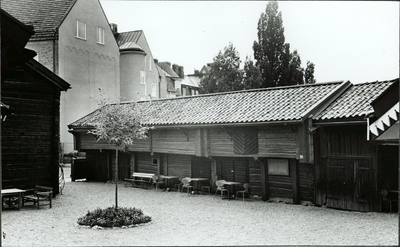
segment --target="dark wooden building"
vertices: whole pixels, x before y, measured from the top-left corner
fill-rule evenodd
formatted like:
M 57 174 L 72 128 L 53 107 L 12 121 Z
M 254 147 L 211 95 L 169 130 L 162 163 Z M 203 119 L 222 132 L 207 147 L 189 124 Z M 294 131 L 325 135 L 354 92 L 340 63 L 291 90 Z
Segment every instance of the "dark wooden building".
M 311 118 L 332 102 L 344 91 L 351 86 L 351 82 L 333 82 L 327 83 L 224 93 L 139 102 L 145 116 L 145 124 L 156 127 L 150 133 L 148 139 L 138 141 L 121 151 L 122 158 L 119 165 L 119 179 L 128 178 L 133 171 L 168 175 L 198 177 L 206 177 L 213 181 L 215 187 L 215 180 L 222 179 L 251 184 L 251 194 L 260 196 L 264 200 L 274 197 L 286 198 L 296 203 L 303 201 L 314 201 L 314 160 Z M 86 152 L 88 165 L 91 169 L 91 179 L 98 181 L 112 180 L 113 154 L 114 147 L 104 142 L 96 141 L 95 137 L 86 133 L 96 121 L 96 111 L 69 125 L 70 131 L 74 136 L 76 149 Z
M 325 205 L 329 207 L 348 210 L 365 211 L 380 211 L 385 210 L 383 190 L 398 191 L 398 146 L 399 138 L 398 134 L 399 92 L 399 79 L 395 80 L 357 84 L 351 86 L 321 113 L 313 117 L 313 128 L 316 129 L 314 137 L 315 159 L 315 173 L 316 205 Z
M 37 54 L 24 48 L 30 36 L 34 33 L 31 27 L 26 26 L 1 9 L 1 52 L 2 56 L 1 93 L 1 102 L 13 108 L 15 113 L 7 116 L 6 120 L 1 123 L 1 129 L 2 183 L 2 188 L 32 188 L 36 185 L 52 186 L 56 195 L 59 190 L 58 186 L 59 144 L 59 112 L 60 92 L 68 89 L 70 85 L 38 62 L 32 58 Z

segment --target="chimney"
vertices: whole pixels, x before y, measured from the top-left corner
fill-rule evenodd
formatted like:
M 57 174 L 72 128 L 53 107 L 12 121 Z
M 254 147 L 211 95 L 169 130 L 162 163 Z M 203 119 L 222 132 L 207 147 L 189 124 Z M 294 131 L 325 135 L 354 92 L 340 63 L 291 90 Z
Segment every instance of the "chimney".
M 199 70 L 194 70 L 194 74 L 195 76 L 199 76 Z
M 154 59 L 154 63 L 157 64 L 158 64 L 158 59 Z
M 110 23 L 110 27 L 112 31 L 112 32 L 114 35 L 118 33 L 118 28 L 117 24 L 113 23 Z

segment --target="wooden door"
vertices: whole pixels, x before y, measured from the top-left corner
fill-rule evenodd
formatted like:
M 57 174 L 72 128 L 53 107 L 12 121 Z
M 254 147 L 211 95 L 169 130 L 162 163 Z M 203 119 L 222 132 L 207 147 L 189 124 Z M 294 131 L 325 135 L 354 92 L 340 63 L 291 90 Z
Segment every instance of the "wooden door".
M 370 163 L 368 159 L 353 159 L 346 157 L 348 158 L 330 158 L 326 159 L 327 184 L 326 199 L 326 206 L 329 207 L 341 209 L 361 211 L 370 211 L 370 206 L 372 190 L 371 185 L 372 184 L 370 170 Z
M 209 181 L 211 178 L 211 161 L 208 159 L 206 158 L 194 157 L 192 159 L 192 177 L 197 178 L 208 178 Z

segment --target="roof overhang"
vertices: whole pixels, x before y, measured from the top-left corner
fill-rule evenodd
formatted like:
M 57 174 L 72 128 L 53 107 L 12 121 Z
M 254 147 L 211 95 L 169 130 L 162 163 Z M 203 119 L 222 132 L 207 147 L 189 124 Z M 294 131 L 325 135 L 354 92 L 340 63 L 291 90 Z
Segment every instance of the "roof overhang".
M 303 124 L 301 120 L 286 120 L 282 121 L 274 121 L 262 122 L 240 123 L 221 123 L 187 124 L 182 124 L 160 125 L 148 125 L 153 127 L 156 129 L 165 129 L 188 128 L 201 128 L 224 127 L 255 127 L 269 125 L 282 125 L 286 126 Z M 77 133 L 78 132 L 86 132 L 94 128 L 93 126 L 81 126 L 77 127 L 69 125 L 68 127 L 70 128 L 69 132 L 73 133 L 73 132 Z

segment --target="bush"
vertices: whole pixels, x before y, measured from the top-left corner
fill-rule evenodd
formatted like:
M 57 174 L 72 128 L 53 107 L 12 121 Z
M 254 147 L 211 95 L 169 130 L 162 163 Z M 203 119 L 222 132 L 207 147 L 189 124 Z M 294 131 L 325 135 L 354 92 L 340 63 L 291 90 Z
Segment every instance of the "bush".
M 151 221 L 151 217 L 143 214 L 142 210 L 134 208 L 122 208 L 108 207 L 110 208 L 103 209 L 97 208 L 96 210 L 90 211 L 84 216 L 78 219 L 78 224 L 92 227 L 96 225 L 103 227 L 116 227 L 127 226 L 144 223 L 147 223 Z

